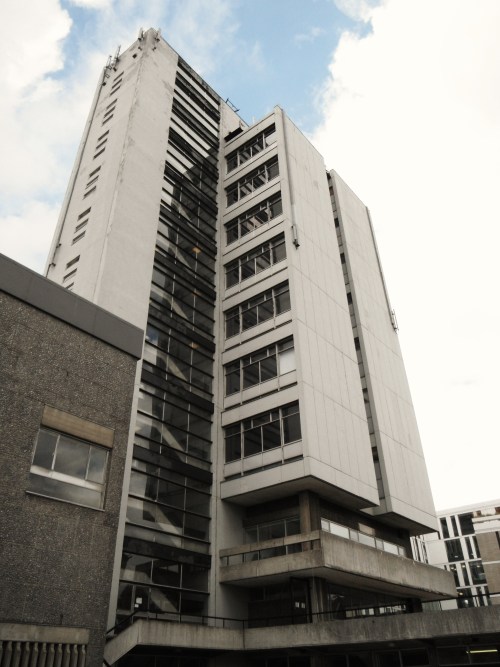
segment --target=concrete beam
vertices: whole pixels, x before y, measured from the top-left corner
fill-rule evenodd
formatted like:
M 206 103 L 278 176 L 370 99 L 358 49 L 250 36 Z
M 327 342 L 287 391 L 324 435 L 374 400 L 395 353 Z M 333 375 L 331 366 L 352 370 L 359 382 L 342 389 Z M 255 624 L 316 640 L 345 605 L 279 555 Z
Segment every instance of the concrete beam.
M 136 646 L 189 648 L 196 650 L 232 652 L 325 647 L 339 647 L 352 648 L 362 645 L 383 645 L 389 642 L 393 643 L 456 638 L 477 637 L 483 641 L 500 641 L 500 607 L 483 607 L 479 608 L 429 612 L 357 619 L 328 621 L 307 624 L 239 629 L 220 628 L 177 622 L 139 620 L 107 644 L 104 654 L 107 663 L 112 664 Z
M 46 626 L 30 624 L 8 623 L 0 623 L 0 641 L 31 642 L 59 643 L 66 644 L 88 644 L 89 640 L 89 630 L 81 627 Z
M 253 650 L 329 646 L 357 646 L 363 644 L 373 644 L 389 642 L 395 643 L 404 641 L 449 639 L 454 637 L 494 635 L 496 641 L 500 638 L 500 607 L 484 607 L 480 608 L 450 610 L 358 619 L 323 622 L 312 624 L 249 629 L 245 630 L 245 650 Z
M 321 577 L 338 584 L 367 590 L 380 591 L 404 597 L 413 597 L 425 600 L 456 597 L 457 593 L 452 574 L 442 569 L 415 561 L 409 558 L 392 554 L 322 531 L 313 532 L 282 539 L 283 545 L 293 542 L 306 542 L 313 545 L 312 549 L 277 557 L 234 564 L 220 567 L 220 583 L 230 583 L 234 585 L 252 586 L 278 582 L 282 578 L 288 578 L 292 572 L 294 576 L 311 577 Z M 225 556 L 278 546 L 279 539 L 222 550 L 220 555 Z
M 240 651 L 244 650 L 244 632 L 240 629 L 219 628 L 189 623 L 182 623 L 163 621 L 152 621 L 145 619 L 140 619 L 107 643 L 103 656 L 110 665 L 138 645 L 163 647 L 165 646 L 190 649 Z

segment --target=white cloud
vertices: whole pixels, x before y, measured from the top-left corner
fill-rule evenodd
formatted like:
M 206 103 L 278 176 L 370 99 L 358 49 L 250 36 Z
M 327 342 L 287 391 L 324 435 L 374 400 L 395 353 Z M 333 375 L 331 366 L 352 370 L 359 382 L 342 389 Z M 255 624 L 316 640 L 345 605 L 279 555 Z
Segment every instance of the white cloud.
M 1 249 L 2 253 L 38 272 L 43 269 L 59 212 L 59 206 L 50 206 L 42 202 L 32 201 L 24 208 L 19 215 L 10 215 L 0 218 L 0 237 L 2 241 Z
M 300 44 L 306 42 L 312 42 L 320 36 L 325 34 L 325 29 L 318 27 L 311 27 L 309 30 L 303 33 L 296 34 L 294 37 L 294 41 Z
M 368 22 L 371 17 L 371 10 L 378 4 L 378 0 L 333 0 L 334 3 L 338 10 L 345 14 L 348 17 L 355 21 Z
M 257 41 L 250 47 L 246 51 L 245 59 L 248 66 L 255 72 L 263 72 L 266 68 L 266 63 L 263 52 L 261 43 Z
M 87 9 L 100 9 L 98 10 L 106 9 L 110 9 L 112 5 L 113 0 L 67 0 L 71 3 L 69 4 L 79 7 Z
M 327 160 L 371 208 L 392 298 L 401 327 L 401 339 L 438 507 L 453 505 L 499 496 L 497 473 L 500 462 L 495 401 L 500 364 L 496 339 L 499 326 L 497 250 L 500 240 L 496 194 L 500 177 L 500 4 L 495 0 L 386 0 L 382 6 L 370 9 L 372 31 L 364 37 L 344 32 L 333 57 L 322 98 L 323 121 L 312 138 Z M 461 381 L 470 377 L 477 379 L 473 385 Z M 458 461 L 453 471 L 449 464 L 455 457 Z
M 58 0 L 40 0 L 24 3 L 13 0 L 5 0 L 2 4 L 2 21 L 0 21 L 0 55 L 2 59 L 2 67 L 0 71 L 0 81 L 2 85 L 2 98 L 8 100 L 28 87 L 37 85 L 48 72 L 55 72 L 63 67 L 62 42 L 69 33 L 71 21 L 68 13 L 61 8 Z
M 169 0 L 151 0 L 146 4 L 137 0 L 122 0 L 114 4 L 111 0 L 72 0 L 72 4 L 93 10 L 79 15 L 79 25 L 72 27 L 70 13 L 61 6 L 60 0 L 28 0 L 27 4 L 14 0 L 5 0 L 2 6 L 2 21 L 0 25 L 0 54 L 3 63 L 0 73 L 1 96 L 0 101 L 0 144 L 2 148 L 0 155 L 0 252 L 6 253 L 38 270 L 42 270 L 52 231 L 67 182 L 100 72 L 107 59 L 120 43 L 126 47 L 134 40 L 140 27 L 162 26 L 165 37 L 199 70 L 210 71 L 231 47 L 235 24 L 232 18 L 233 5 L 228 0 L 185 0 L 182 4 Z M 35 252 L 25 234 L 26 229 L 43 251 Z

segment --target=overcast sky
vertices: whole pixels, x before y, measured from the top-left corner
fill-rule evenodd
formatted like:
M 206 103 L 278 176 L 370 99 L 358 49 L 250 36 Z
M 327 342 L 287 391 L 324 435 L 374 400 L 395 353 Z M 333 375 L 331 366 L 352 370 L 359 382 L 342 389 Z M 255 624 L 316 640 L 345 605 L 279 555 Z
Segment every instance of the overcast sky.
M 335 169 L 370 208 L 392 302 L 398 318 L 402 346 L 437 508 L 443 509 L 500 497 L 500 442 L 496 420 L 500 371 L 498 274 L 499 216 L 497 200 L 500 178 L 500 0 L 189 0 L 3 0 L 0 12 L 0 146 L 0 251 L 35 270 L 42 271 L 75 153 L 101 68 L 120 43 L 126 49 L 136 38 L 139 27 L 161 27 L 163 36 L 224 98 L 229 97 L 250 123 L 280 104 L 324 155 L 327 167 Z

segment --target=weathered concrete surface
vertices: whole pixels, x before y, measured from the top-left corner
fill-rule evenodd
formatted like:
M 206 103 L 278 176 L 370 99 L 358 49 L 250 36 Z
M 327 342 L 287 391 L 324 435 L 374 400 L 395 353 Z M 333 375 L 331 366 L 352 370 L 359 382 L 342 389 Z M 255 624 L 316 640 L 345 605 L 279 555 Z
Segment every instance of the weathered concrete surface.
M 202 650 L 235 651 L 252 651 L 276 649 L 290 649 L 322 647 L 372 645 L 390 642 L 395 643 L 469 636 L 500 640 L 500 607 L 484 607 L 480 608 L 452 610 L 346 620 L 329 621 L 307 624 L 247 629 L 227 629 L 160 621 L 139 620 L 107 644 L 104 655 L 108 663 L 112 664 L 136 646 L 164 646 Z
M 430 612 L 340 621 L 333 621 L 302 625 L 249 629 L 245 631 L 245 650 L 254 650 L 290 647 L 323 646 L 372 644 L 382 642 L 395 642 L 457 637 L 461 636 L 495 634 L 500 640 L 500 609 L 496 607 L 480 608 Z
M 40 626 L 27 624 L 5 623 L 0 623 L 0 641 L 29 642 L 40 642 L 70 644 L 87 644 L 89 640 L 90 631 L 84 628 L 79 628 L 59 626 Z
M 300 573 L 304 576 L 320 576 L 332 582 L 366 589 L 390 591 L 396 594 L 430 600 L 434 600 L 440 597 L 447 598 L 457 596 L 452 574 L 442 569 L 417 562 L 405 557 L 395 555 L 321 531 L 300 535 L 301 541 L 314 541 L 317 547 L 312 550 L 261 560 L 220 567 L 220 582 L 244 585 L 264 585 L 266 578 L 278 581 L 277 577 Z M 277 546 L 277 540 L 223 550 L 222 555 Z
M 201 625 L 163 621 L 150 621 L 140 619 L 108 643 L 105 648 L 104 658 L 110 665 L 138 645 L 149 646 L 164 646 L 193 649 L 239 651 L 244 650 L 244 630 L 209 627 Z
M 65 321 L 10 295 L 0 281 L 0 522 L 0 618 L 3 640 L 26 641 L 6 633 L 8 629 L 23 625 L 27 628 L 41 626 L 73 628 L 58 643 L 77 644 L 83 628 L 88 628 L 87 667 L 101 667 L 106 622 L 127 448 L 131 406 L 137 361 L 134 357 Z M 111 433 L 113 437 L 107 472 L 106 495 L 103 511 L 27 492 L 35 440 L 47 407 L 68 415 L 69 422 L 88 425 L 89 431 Z M 37 631 L 27 641 L 46 641 L 36 639 Z M 50 281 L 40 278 L 41 284 L 49 285 Z M 77 298 L 68 292 L 68 299 Z

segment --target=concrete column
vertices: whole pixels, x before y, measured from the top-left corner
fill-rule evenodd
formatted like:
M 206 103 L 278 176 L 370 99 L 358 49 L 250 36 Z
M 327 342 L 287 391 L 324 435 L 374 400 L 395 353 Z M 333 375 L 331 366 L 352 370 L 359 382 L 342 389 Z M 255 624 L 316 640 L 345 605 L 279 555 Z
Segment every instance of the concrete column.
M 299 492 L 299 505 L 300 525 L 301 533 L 309 532 L 320 529 L 320 519 L 319 502 L 317 496 L 308 491 Z

